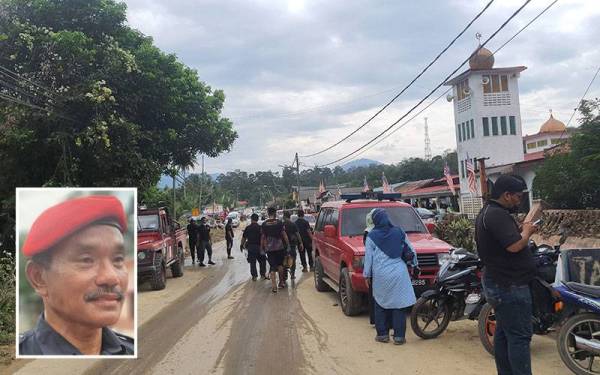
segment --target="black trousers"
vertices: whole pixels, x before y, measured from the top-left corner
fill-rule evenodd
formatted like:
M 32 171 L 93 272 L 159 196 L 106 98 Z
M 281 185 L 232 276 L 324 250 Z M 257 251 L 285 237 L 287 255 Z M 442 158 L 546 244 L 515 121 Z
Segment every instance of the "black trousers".
M 198 258 L 200 263 L 204 263 L 205 254 L 205 250 L 208 255 L 208 258 L 210 262 L 212 258 L 212 246 L 210 242 L 208 241 L 201 241 L 198 245 Z
M 303 250 L 299 250 L 300 260 L 303 267 L 304 268 L 308 267 L 307 266 L 307 259 L 305 258 L 308 258 L 308 264 L 312 270 L 314 262 L 313 259 L 313 251 L 311 243 L 304 244 L 304 248 Z
M 267 273 L 266 268 L 266 256 L 260 254 L 260 249 L 259 245 L 254 245 L 248 244 L 247 247 L 248 252 L 248 256 L 247 260 L 250 265 L 250 270 L 252 277 L 258 277 L 257 269 L 256 264 L 258 261 L 261 276 L 266 276 Z
M 228 257 L 231 256 L 231 250 L 233 246 L 233 238 L 226 237 L 226 245 L 227 255 Z
M 199 253 L 199 249 L 196 241 L 189 240 L 189 246 L 191 257 L 193 262 L 195 262 L 196 256 L 197 251 L 198 253 L 198 258 L 200 258 Z

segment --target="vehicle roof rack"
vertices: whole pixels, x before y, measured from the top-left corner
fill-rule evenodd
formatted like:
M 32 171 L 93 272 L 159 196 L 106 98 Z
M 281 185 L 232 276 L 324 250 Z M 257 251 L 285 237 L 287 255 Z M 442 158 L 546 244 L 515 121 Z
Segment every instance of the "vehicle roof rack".
M 343 194 L 339 197 L 344 200 L 348 203 L 352 202 L 354 200 L 364 199 L 371 200 L 376 200 L 380 201 L 384 200 L 395 201 L 401 198 L 402 194 L 400 193 L 393 193 L 371 192 L 364 192 L 356 194 Z

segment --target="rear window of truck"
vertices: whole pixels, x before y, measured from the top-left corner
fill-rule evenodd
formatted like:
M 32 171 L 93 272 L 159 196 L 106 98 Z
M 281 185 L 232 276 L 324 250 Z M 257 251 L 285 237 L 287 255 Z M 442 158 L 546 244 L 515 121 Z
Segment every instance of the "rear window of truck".
M 400 227 L 407 233 L 428 233 L 421 220 L 412 207 L 384 207 L 388 214 L 393 225 Z M 352 236 L 363 235 L 366 227 L 366 215 L 375 207 L 364 207 L 362 208 L 350 208 L 342 210 L 341 225 L 341 236 Z

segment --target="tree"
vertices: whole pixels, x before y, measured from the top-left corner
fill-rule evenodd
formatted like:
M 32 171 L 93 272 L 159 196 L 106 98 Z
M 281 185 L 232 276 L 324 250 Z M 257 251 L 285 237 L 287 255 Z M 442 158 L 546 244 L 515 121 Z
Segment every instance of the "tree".
M 581 125 L 578 130 L 567 143 L 567 152 L 562 153 L 556 152 L 552 155 L 547 156 L 543 164 L 537 169 L 533 187 L 534 193 L 555 207 L 564 208 L 600 208 L 600 99 L 582 101 L 579 110 L 582 116 L 579 121 Z
M 5 0 L 0 3 L 0 66 L 9 70 L 1 70 L 0 129 L 0 159 L 3 165 L 0 180 L 0 198 L 4 209 L 15 210 L 9 203 L 16 186 L 137 186 L 142 193 L 154 186 L 166 169 L 193 165 L 198 152 L 214 157 L 230 148 L 237 136 L 230 120 L 221 116 L 225 94 L 200 81 L 196 72 L 177 61 L 176 56 L 163 53 L 153 45 L 152 39 L 127 26 L 125 5 L 111 0 L 29 0 Z

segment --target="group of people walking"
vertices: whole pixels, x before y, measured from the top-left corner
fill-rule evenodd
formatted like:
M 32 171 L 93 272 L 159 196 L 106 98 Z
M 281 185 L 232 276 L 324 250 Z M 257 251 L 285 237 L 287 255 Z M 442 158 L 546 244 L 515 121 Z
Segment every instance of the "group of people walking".
M 251 222 L 244 230 L 240 250 L 247 250 L 247 259 L 250 265 L 252 280 L 257 280 L 259 275 L 257 271 L 256 263 L 259 263 L 260 276 L 264 279 L 270 279 L 272 284 L 272 292 L 276 293 L 278 289 L 285 288 L 287 278 L 295 279 L 296 263 L 297 256 L 300 255 L 303 273 L 313 268 L 312 245 L 312 232 L 309 224 L 304 218 L 304 211 L 299 211 L 297 220 L 292 223 L 290 212 L 285 212 L 283 221 L 276 219 L 276 209 L 272 207 L 267 209 L 268 218 L 259 226 L 257 214 L 251 215 Z M 269 276 L 267 275 L 266 266 L 267 261 L 269 265 Z
M 205 252 L 208 256 L 208 264 L 212 265 L 216 264 L 212 260 L 212 243 L 209 225 L 206 222 L 206 218 L 202 217 L 199 223 L 196 223 L 195 219 L 191 218 L 187 228 L 189 240 L 189 245 L 193 266 L 196 262 L 197 258 L 199 267 L 205 267 L 206 265 L 204 262 L 205 256 Z

